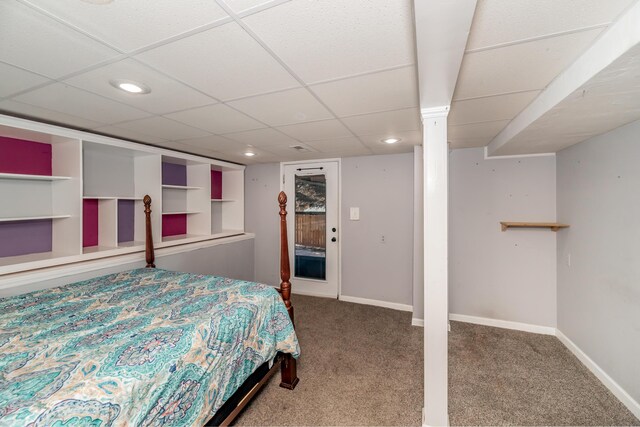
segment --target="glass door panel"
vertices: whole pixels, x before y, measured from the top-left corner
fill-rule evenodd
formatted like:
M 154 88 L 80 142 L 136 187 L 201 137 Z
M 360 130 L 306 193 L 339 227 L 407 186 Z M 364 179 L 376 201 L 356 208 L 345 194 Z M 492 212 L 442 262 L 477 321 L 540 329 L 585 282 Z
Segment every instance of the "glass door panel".
M 326 196 L 327 190 L 326 177 L 323 173 L 315 175 L 295 175 L 295 254 L 294 261 L 296 277 L 319 280 L 326 280 Z

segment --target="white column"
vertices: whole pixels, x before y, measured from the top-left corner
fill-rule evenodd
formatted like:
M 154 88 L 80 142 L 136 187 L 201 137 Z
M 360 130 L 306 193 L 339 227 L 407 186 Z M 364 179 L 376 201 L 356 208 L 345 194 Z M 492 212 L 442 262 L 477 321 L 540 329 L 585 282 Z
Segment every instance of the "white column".
M 424 207 L 424 362 L 424 403 L 423 424 L 429 426 L 444 426 L 448 425 L 448 279 L 448 157 L 447 134 L 447 117 L 449 110 L 449 105 L 421 110 L 423 123 Z

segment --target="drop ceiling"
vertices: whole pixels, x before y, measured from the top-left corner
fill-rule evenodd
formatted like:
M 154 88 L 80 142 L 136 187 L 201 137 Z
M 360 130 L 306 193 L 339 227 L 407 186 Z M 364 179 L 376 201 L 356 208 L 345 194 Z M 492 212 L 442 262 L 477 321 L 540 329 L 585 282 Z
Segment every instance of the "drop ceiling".
M 589 48 L 636 0 L 479 0 L 459 75 L 449 117 L 449 138 L 452 148 L 485 147 L 558 76 Z M 588 133 L 582 133 L 583 138 L 564 139 L 561 129 L 573 117 L 563 113 L 563 120 L 556 120 L 551 130 L 549 121 L 538 124 L 521 137 L 524 142 L 517 151 L 500 154 L 520 154 L 545 151 L 553 152 L 584 139 Z M 610 97 L 616 93 L 603 91 L 600 98 L 578 113 L 588 122 L 589 118 L 599 114 L 607 103 L 604 98 L 606 92 Z M 614 127 L 619 124 L 620 115 L 612 110 L 608 123 Z M 579 130 L 573 129 L 573 137 Z M 628 114 L 624 118 L 631 120 Z
M 412 0 L 351 0 L 347 1 L 265 0 L 117 0 L 96 2 L 88 0 L 2 0 L 0 10 L 0 112 L 46 121 L 245 164 L 291 160 L 409 152 L 422 141 L 419 116 Z M 144 83 L 152 89 L 148 95 L 131 95 L 109 85 L 111 79 L 127 79 Z M 392 135 L 403 140 L 395 145 L 384 145 L 381 140 Z M 248 149 L 258 154 L 251 159 L 242 155 Z M 302 146 L 303 152 L 290 147 Z

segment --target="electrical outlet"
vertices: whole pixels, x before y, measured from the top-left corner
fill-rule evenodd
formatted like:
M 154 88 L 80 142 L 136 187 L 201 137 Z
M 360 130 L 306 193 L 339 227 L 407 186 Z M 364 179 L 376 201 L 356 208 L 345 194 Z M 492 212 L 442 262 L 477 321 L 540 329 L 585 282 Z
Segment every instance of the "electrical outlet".
M 386 243 L 385 239 L 385 235 L 380 235 L 380 243 L 384 243 L 382 244 Z

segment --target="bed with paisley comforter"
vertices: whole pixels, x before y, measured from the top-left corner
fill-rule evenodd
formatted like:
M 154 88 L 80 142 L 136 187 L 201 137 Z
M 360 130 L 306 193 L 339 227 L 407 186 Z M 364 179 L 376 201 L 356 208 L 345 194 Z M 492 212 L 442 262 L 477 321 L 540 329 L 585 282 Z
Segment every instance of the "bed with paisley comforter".
M 298 357 L 299 348 L 293 325 L 281 298 L 275 289 L 265 285 L 213 276 L 171 272 L 158 269 L 139 269 L 0 300 L 0 426 L 158 426 L 165 425 L 180 426 L 203 425 L 253 372 L 257 367 L 274 359 L 278 351 Z

